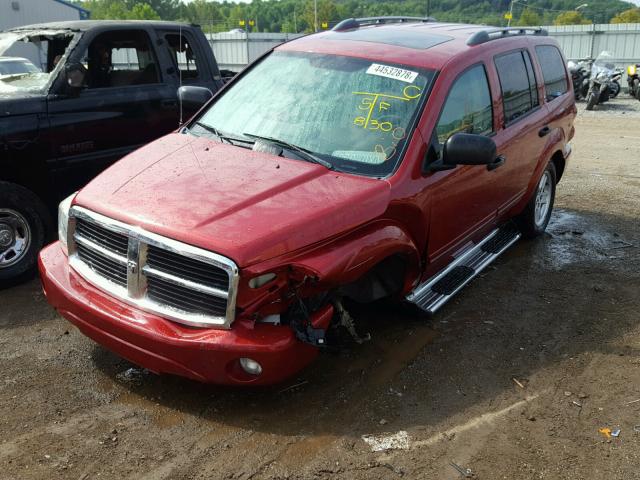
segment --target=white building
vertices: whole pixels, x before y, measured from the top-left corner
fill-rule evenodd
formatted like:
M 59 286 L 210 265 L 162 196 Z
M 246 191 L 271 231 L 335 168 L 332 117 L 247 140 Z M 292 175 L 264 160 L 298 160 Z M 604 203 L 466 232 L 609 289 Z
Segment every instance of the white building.
M 4 30 L 9 28 L 32 24 L 59 21 L 89 19 L 90 12 L 65 0 L 0 0 L 0 30 Z

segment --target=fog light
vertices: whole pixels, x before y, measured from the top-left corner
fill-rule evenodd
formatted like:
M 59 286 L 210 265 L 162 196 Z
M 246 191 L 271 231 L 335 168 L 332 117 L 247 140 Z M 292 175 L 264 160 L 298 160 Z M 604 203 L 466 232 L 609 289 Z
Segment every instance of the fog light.
M 260 364 L 256 361 L 252 359 L 248 358 L 239 358 L 239 362 L 244 371 L 249 374 L 256 376 L 260 375 L 262 372 L 262 368 Z

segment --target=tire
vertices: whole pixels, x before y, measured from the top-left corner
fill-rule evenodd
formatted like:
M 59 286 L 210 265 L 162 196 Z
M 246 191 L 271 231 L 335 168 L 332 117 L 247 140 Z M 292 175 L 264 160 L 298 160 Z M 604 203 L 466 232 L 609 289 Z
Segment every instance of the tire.
M 556 184 L 556 170 L 553 162 L 549 162 L 536 186 L 535 192 L 523 211 L 516 219 L 517 224 L 525 238 L 534 238 L 540 235 L 546 230 L 553 208 L 555 198 Z M 546 202 L 543 201 L 546 197 Z
M 32 277 L 36 271 L 37 255 L 44 244 L 51 229 L 51 218 L 47 209 L 40 199 L 33 193 L 25 188 L 18 185 L 0 181 L 0 288 L 11 286 L 15 285 Z
M 615 98 L 617 97 L 619 93 L 621 88 L 619 84 L 617 82 L 613 82 L 612 86 L 614 87 L 610 89 L 611 95 L 610 93 L 610 98 Z
M 587 104 L 586 109 L 590 111 L 594 109 L 594 108 L 597 103 L 597 96 L 594 94 L 590 92 L 587 97 Z

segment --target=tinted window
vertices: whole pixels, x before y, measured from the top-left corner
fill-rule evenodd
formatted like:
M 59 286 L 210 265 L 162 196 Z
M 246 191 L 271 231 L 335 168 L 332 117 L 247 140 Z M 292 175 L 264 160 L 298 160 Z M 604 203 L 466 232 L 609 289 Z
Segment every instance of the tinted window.
M 155 56 L 146 32 L 133 30 L 107 32 L 99 35 L 90 44 L 83 58 L 83 62 L 87 67 L 88 72 L 87 79 L 89 88 L 99 88 L 118 87 L 158 83 L 159 77 Z
M 495 63 L 499 78 L 503 96 L 503 101 L 505 118 L 505 122 L 508 123 L 522 116 L 538 105 L 535 79 L 528 52 L 518 51 L 495 57 Z
M 491 97 L 485 70 L 482 65 L 478 65 L 463 73 L 455 82 L 449 93 L 436 128 L 438 140 L 442 145 L 452 134 L 461 132 L 465 133 L 484 134 L 490 133 L 493 129 L 493 118 Z
M 183 81 L 195 80 L 199 78 L 199 62 L 193 49 L 188 39 L 185 35 L 171 34 L 167 34 L 165 37 L 169 51 L 176 65 L 180 72 L 181 77 Z
M 557 48 L 553 46 L 537 46 L 536 51 L 543 75 L 545 86 L 545 96 L 548 101 L 553 99 L 567 92 L 567 84 L 566 73 L 563 60 L 561 55 Z

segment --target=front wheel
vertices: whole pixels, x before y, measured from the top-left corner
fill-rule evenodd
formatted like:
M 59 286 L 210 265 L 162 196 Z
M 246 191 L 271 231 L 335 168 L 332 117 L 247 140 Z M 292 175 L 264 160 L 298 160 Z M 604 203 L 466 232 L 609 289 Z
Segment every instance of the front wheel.
M 596 104 L 598 99 L 596 95 L 592 92 L 591 91 L 588 95 L 587 100 L 587 104 L 586 109 L 591 111 L 592 110 L 593 110 Z
M 615 98 L 617 97 L 619 93 L 621 88 L 618 82 L 614 82 L 611 84 L 610 93 L 611 93 L 610 98 Z
M 46 208 L 35 194 L 20 186 L 0 181 L 0 287 L 12 286 L 33 275 L 36 266 L 37 254 L 44 244 L 50 225 L 50 217 Z
M 553 162 L 549 162 L 544 171 L 537 185 L 535 193 L 523 211 L 516 220 L 519 227 L 522 233 L 525 238 L 533 238 L 543 233 L 548 225 L 555 199 L 556 183 L 556 170 Z

